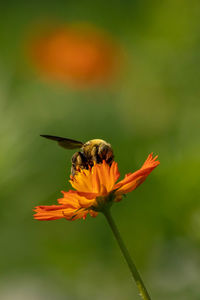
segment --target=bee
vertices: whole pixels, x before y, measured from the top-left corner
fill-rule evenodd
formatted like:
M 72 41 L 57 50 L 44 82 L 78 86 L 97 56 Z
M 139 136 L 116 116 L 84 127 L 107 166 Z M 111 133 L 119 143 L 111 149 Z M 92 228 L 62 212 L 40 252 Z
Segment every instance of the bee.
M 98 164 L 103 162 L 104 159 L 107 164 L 111 165 L 114 159 L 114 156 L 112 148 L 110 144 L 105 141 L 101 139 L 97 139 L 89 140 L 89 141 L 85 143 L 67 138 L 60 137 L 49 135 L 41 135 L 42 137 L 55 141 L 59 144 L 59 146 L 63 147 L 66 149 L 75 149 L 79 148 L 81 150 L 74 153 L 71 159 L 71 174 L 73 177 L 76 173 L 76 172 L 81 170 L 82 169 L 88 169 L 94 165 L 94 162 Z

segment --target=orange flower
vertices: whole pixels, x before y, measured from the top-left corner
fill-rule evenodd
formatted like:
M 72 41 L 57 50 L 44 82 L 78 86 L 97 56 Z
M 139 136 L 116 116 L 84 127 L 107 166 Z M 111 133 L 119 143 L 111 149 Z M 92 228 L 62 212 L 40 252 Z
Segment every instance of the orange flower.
M 115 77 L 121 57 L 119 48 L 112 40 L 110 36 L 94 28 L 91 25 L 79 24 L 78 25 L 56 26 L 52 29 L 41 29 L 39 34 L 35 34 L 30 41 L 28 49 L 28 55 L 38 70 L 44 77 L 66 83 L 71 83 L 77 87 L 84 87 L 89 85 L 107 83 Z
M 71 190 L 67 192 L 62 192 L 64 197 L 58 200 L 59 205 L 45 206 L 37 206 L 35 209 L 35 213 L 34 218 L 38 220 L 53 220 L 63 218 L 69 220 L 73 220 L 83 218 L 84 220 L 88 213 L 94 217 L 107 206 L 111 206 L 113 203 L 121 200 L 123 195 L 137 188 L 146 178 L 160 162 L 157 160 L 157 156 L 153 158 L 152 152 L 146 160 L 142 167 L 136 172 L 127 174 L 124 179 L 116 183 L 119 178 L 120 174 L 118 170 L 118 165 L 114 161 L 110 167 L 104 160 L 102 164 L 95 164 L 90 170 L 82 170 L 73 177 L 71 177 L 70 183 L 75 190 Z

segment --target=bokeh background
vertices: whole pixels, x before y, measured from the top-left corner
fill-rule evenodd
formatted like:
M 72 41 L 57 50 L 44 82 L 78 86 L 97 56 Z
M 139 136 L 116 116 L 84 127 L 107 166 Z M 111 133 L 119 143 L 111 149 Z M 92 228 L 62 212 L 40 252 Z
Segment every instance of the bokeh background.
M 200 54 L 200 2 L 193 0 L 145 1 L 67 0 L 30 2 L 19 0 L 1 3 L 0 18 L 0 131 L 1 140 L 0 155 L 1 180 L 0 245 L 0 296 L 2 300 L 44 299 L 71 300 L 105 299 L 114 300 L 139 299 L 131 277 L 103 216 L 99 215 L 96 219 L 88 217 L 85 221 L 68 222 L 64 220 L 41 222 L 33 220 L 32 208 L 37 205 L 55 203 L 61 191 L 69 188 L 70 161 L 73 151 L 66 151 L 52 142 L 39 138 L 40 134 L 53 134 L 85 141 L 94 138 L 102 138 L 112 144 L 119 167 L 122 176 L 139 168 L 151 151 L 158 153 L 161 164 L 149 177 L 145 183 L 113 207 L 113 215 L 128 247 L 149 289 L 153 299 L 194 300 L 200 299 L 200 206 L 199 197 L 200 141 L 199 136 L 200 126 L 199 84 Z

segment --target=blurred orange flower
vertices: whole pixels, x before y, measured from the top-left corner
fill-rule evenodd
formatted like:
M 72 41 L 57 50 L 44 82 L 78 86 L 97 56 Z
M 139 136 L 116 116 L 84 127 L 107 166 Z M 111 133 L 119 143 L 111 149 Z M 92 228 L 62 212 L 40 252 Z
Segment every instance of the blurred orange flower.
M 111 79 L 116 73 L 120 59 L 119 57 L 120 53 L 119 48 L 115 45 L 110 37 L 90 26 L 83 25 L 60 27 L 55 28 L 52 30 L 40 30 L 40 34 L 33 37 L 29 45 L 29 56 L 31 56 L 32 61 L 41 74 L 50 79 L 57 80 L 66 83 L 72 83 L 76 85 L 87 85 L 105 83 Z
M 113 203 L 121 200 L 123 195 L 132 191 L 139 186 L 160 162 L 157 160 L 157 156 L 153 158 L 152 152 L 146 160 L 141 168 L 136 172 L 127 174 L 124 179 L 116 183 L 120 175 L 117 163 L 114 161 L 110 167 L 104 160 L 102 164 L 95 164 L 90 170 L 82 170 L 73 177 L 71 177 L 70 183 L 75 190 L 71 190 L 67 192 L 62 192 L 64 197 L 58 200 L 59 205 L 43 206 L 38 206 L 33 210 L 37 213 L 33 217 L 38 220 L 53 220 L 63 218 L 69 220 L 73 220 L 83 218 L 84 220 L 88 213 L 93 217 L 97 216 L 98 212 L 103 210 L 105 206 L 111 206 Z

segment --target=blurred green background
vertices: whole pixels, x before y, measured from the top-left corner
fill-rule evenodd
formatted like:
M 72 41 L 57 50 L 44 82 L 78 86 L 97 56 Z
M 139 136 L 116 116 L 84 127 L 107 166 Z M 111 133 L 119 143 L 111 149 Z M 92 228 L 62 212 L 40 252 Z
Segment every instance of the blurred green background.
M 0 157 L 1 179 L 0 246 L 0 296 L 2 300 L 44 299 L 71 300 L 105 299 L 114 300 L 139 299 L 131 277 L 103 216 L 72 222 L 62 220 L 47 222 L 33 221 L 32 208 L 37 205 L 56 203 L 56 199 L 61 197 L 60 191 L 69 189 L 70 160 L 73 152 L 62 149 L 52 142 L 40 138 L 39 134 L 53 134 L 84 141 L 101 137 L 112 144 L 119 167 L 122 176 L 139 168 L 151 151 L 159 155 L 160 165 L 140 188 L 129 194 L 127 198 L 113 207 L 113 216 L 154 300 L 171 300 L 200 299 L 200 206 L 199 197 L 200 141 L 199 136 L 200 126 L 199 84 L 200 54 L 200 2 L 185 0 L 153 1 L 98 1 L 41 1 L 29 2 L 21 0 L 1 3 L 0 18 L 0 134 L 1 138 Z M 109 86 L 78 88 L 65 84 L 44 80 L 31 68 L 24 50 L 24 45 L 34 25 L 44 20 L 54 20 L 63 24 L 73 22 L 87 22 L 109 34 L 124 51 L 124 66 L 117 81 Z

